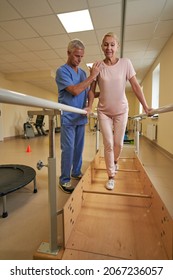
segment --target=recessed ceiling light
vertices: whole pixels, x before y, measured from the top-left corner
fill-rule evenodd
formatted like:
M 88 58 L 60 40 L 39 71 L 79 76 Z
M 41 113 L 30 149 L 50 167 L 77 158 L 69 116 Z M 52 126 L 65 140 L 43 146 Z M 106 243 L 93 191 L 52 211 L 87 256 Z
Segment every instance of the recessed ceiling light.
M 57 14 L 57 15 L 64 27 L 68 33 L 84 31 L 89 30 L 94 30 L 90 15 L 88 10 L 82 10 L 80 11 L 71 12 L 67 13 Z

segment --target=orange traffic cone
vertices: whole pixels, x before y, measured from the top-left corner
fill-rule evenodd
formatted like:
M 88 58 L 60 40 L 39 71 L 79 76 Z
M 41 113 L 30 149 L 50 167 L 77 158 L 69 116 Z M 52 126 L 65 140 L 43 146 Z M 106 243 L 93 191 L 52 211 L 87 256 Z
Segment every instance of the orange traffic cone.
M 31 152 L 31 148 L 29 144 L 27 147 L 26 153 L 27 151 L 27 153 Z

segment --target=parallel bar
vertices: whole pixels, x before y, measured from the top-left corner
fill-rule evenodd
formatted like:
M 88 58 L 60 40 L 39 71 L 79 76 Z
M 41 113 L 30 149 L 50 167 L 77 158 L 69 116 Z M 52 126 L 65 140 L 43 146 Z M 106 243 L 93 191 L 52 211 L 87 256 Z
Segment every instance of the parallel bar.
M 50 110 L 46 110 L 41 114 L 47 114 L 49 117 L 49 147 L 48 170 L 48 197 L 49 201 L 50 223 L 50 238 L 49 243 L 42 243 L 38 250 L 39 252 L 52 254 L 54 255 L 58 254 L 59 248 L 57 244 L 57 212 L 56 207 L 57 209 L 56 200 L 56 172 L 55 139 L 54 118 L 54 114 L 59 113 L 56 111 L 67 111 L 85 115 L 88 113 L 84 110 L 73 107 L 61 104 L 57 102 L 53 102 L 48 100 L 35 97 L 12 91 L 3 89 L 0 89 L 0 102 L 3 103 L 21 105 L 33 107 L 37 107 L 45 109 L 52 109 Z M 4 197 L 4 212 L 6 207 L 6 201 Z M 35 112 L 30 111 L 31 115 Z
M 145 113 L 137 115 L 135 115 L 132 117 L 130 118 L 132 119 L 139 118 L 150 117 L 154 115 L 164 113 L 173 111 L 173 104 L 169 104 L 171 105 L 167 105 L 157 108 L 159 109 L 153 109 L 150 113 L 150 115 L 148 115 Z
M 62 104 L 44 99 L 31 96 L 21 93 L 13 91 L 7 90 L 1 88 L 0 91 L 0 102 L 2 103 L 13 104 L 29 106 L 34 107 L 38 107 L 48 109 L 52 109 L 66 111 L 82 114 L 86 115 L 87 113 L 85 110 Z
M 139 154 L 139 133 L 140 135 L 139 130 L 139 120 L 143 118 L 155 116 L 154 115 L 162 114 L 160 113 L 172 112 L 173 110 L 173 104 L 169 104 L 171 105 L 168 105 L 161 107 L 157 109 L 152 110 L 150 113 L 150 115 L 148 115 L 144 113 L 145 114 L 134 115 L 134 116 L 130 118 L 135 120 L 135 143 L 134 147 L 135 145 L 135 150 L 136 154 Z
M 34 107 L 38 107 L 48 109 L 62 110 L 81 114 L 85 114 L 88 113 L 84 110 L 76 108 L 71 106 L 60 104 L 61 103 L 51 101 L 44 99 L 31 96 L 17 92 L 4 89 L 0 88 L 0 102 L 2 103 L 13 104 L 29 106 Z M 169 104 L 171 105 L 166 105 L 157 109 L 153 109 L 150 113 L 151 116 L 162 113 L 169 112 L 173 111 L 173 104 Z M 146 114 L 141 114 L 131 117 L 131 119 L 137 118 L 149 117 L 151 117 Z
M 83 193 L 94 194 L 108 195 L 123 196 L 131 197 L 146 198 L 153 198 L 149 195 L 137 194 L 128 193 L 124 193 L 118 192 L 119 193 L 109 192 L 103 192 L 97 191 L 83 190 Z

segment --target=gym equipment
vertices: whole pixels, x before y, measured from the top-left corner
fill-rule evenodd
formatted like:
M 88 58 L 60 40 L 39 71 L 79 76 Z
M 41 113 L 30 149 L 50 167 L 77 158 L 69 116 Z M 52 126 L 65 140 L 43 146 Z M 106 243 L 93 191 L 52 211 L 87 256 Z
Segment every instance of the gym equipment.
M 44 115 L 37 115 L 36 122 L 35 121 L 34 125 L 38 133 L 38 136 L 44 135 L 48 135 L 47 134 L 44 129 L 43 127 L 44 125 L 43 120 L 44 122 Z
M 25 124 L 24 122 L 23 128 L 24 132 L 24 137 L 27 138 L 31 138 L 35 137 L 35 135 L 34 130 L 32 125 L 28 120 Z
M 134 144 L 134 139 L 129 139 L 128 135 L 128 131 L 126 131 L 124 137 L 124 141 L 123 139 L 124 144 Z
M 37 193 L 36 182 L 36 178 L 35 180 L 36 173 L 34 169 L 28 166 L 15 164 L 9 164 L 5 165 L 0 165 L 0 195 L 3 199 L 3 212 L 2 217 L 5 218 L 9 215 L 6 209 L 6 195 L 15 191 L 25 186 L 31 182 L 32 180 L 34 183 L 34 193 Z
M 36 136 L 46 136 L 47 134 L 44 129 L 43 126 L 44 128 L 44 115 L 37 115 L 35 123 L 30 120 L 32 119 L 30 118 L 29 117 L 30 121 L 25 122 L 23 126 L 24 132 L 24 137 L 27 138 L 32 138 Z M 33 125 L 34 125 L 35 128 L 37 132 L 37 135 L 34 131 Z M 32 122 L 33 124 L 32 126 Z

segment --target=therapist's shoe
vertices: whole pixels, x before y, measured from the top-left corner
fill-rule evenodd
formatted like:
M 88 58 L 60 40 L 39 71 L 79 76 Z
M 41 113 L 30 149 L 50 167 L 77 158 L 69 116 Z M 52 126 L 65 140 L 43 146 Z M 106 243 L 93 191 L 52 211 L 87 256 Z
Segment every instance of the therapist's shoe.
M 73 192 L 74 188 L 71 184 L 71 182 L 69 182 L 65 183 L 61 184 L 63 183 L 59 183 L 59 186 L 62 191 L 66 193 L 71 194 Z
M 72 180 L 73 179 L 80 180 L 83 176 L 83 174 L 81 172 L 79 175 L 75 176 L 76 175 L 71 175 Z

